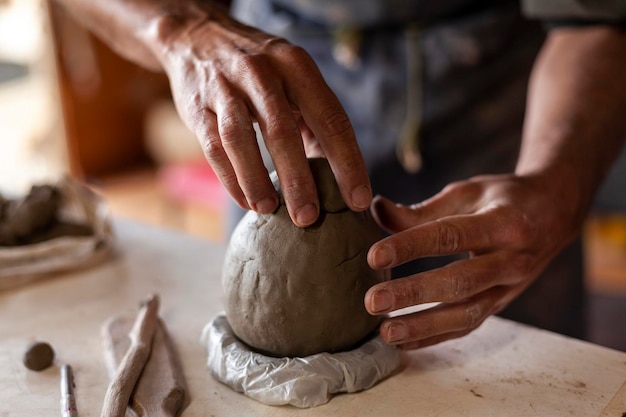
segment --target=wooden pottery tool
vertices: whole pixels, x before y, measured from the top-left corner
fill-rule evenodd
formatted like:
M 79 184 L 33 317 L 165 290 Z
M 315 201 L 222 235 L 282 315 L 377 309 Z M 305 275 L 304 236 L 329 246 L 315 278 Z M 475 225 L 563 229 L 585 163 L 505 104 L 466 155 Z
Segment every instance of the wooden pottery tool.
M 128 335 L 130 344 L 113 373 L 106 392 L 100 417 L 125 417 L 132 394 L 145 367 L 151 355 L 153 341 L 158 325 L 158 311 L 160 302 L 158 295 L 154 294 L 144 300 Z
M 189 403 L 188 393 L 179 359 L 163 322 L 159 319 L 154 336 L 151 354 L 135 387 L 129 404 L 131 408 L 138 417 L 177 417 Z M 107 366 L 110 376 L 114 374 L 130 344 L 128 335 L 134 321 L 129 317 L 120 316 L 107 321 L 104 325 L 102 331 Z

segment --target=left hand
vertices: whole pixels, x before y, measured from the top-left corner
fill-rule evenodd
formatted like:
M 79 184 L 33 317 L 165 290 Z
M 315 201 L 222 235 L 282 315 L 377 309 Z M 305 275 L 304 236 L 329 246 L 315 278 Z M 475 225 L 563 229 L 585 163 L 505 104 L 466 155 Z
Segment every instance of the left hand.
M 391 268 L 417 258 L 464 253 L 469 253 L 469 258 L 453 262 L 443 267 L 375 285 L 365 295 L 365 308 L 372 314 L 381 315 L 407 307 L 432 302 L 441 303 L 430 309 L 386 319 L 380 327 L 380 334 L 387 343 L 398 345 L 405 349 L 415 349 L 465 335 L 477 328 L 487 317 L 500 311 L 532 283 L 550 261 L 577 233 L 580 221 L 572 203 L 565 198 L 567 185 L 557 184 L 539 176 L 519 176 L 511 175 L 482 176 L 451 184 L 438 194 L 422 203 L 410 206 L 397 205 L 381 197 L 374 199 L 372 211 L 379 225 L 393 234 L 373 245 L 368 252 L 368 262 L 373 269 Z

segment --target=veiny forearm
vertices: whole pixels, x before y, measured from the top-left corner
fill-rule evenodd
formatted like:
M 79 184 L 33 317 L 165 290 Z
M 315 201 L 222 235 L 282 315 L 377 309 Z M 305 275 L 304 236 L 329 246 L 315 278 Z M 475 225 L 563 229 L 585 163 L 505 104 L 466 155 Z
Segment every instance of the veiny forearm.
M 67 8 L 72 15 L 113 49 L 122 56 L 144 67 L 157 71 L 162 69 L 162 65 L 154 51 L 162 48 L 158 43 L 163 35 L 162 31 L 164 26 L 171 28 L 174 22 L 186 23 L 190 21 L 209 18 L 222 19 L 226 14 L 224 7 L 229 5 L 230 1 L 218 0 L 214 1 L 190 0 L 185 1 L 175 0 L 54 0 Z
M 516 174 L 543 178 L 561 202 L 566 201 L 570 208 L 567 214 L 574 226 L 582 221 L 595 192 L 617 155 L 626 137 L 626 30 L 614 27 L 596 27 L 559 29 L 551 32 L 535 66 L 530 84 L 522 147 Z
M 333 170 L 345 201 L 352 210 L 364 211 L 371 203 L 371 189 L 364 162 L 349 119 L 337 97 L 329 88 L 312 58 L 301 48 L 275 36 L 238 22 L 230 17 L 220 2 L 196 0 L 56 0 L 61 2 L 120 54 L 146 67 L 164 70 L 169 79 L 174 101 L 182 120 L 196 135 L 210 164 L 224 186 L 239 205 L 263 213 L 272 213 L 280 201 L 270 179 L 258 146 L 254 123 L 258 125 L 281 182 L 283 196 L 294 224 L 303 227 L 315 222 L 319 214 L 319 201 L 313 178 L 306 159 L 302 132 L 318 141 Z

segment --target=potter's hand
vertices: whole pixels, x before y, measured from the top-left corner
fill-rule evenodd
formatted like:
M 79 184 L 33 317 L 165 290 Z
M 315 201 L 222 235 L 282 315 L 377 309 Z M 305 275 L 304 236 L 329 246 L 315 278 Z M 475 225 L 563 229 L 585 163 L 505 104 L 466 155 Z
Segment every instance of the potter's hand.
M 366 294 L 365 303 L 369 312 L 381 314 L 428 302 L 442 302 L 431 310 L 388 319 L 382 324 L 381 333 L 386 341 L 410 348 L 425 346 L 469 333 L 487 317 L 503 308 L 535 279 L 553 256 L 576 235 L 602 179 L 624 143 L 626 124 L 622 110 L 626 105 L 626 81 L 620 76 L 626 70 L 626 30 L 606 26 L 552 30 L 533 69 L 529 87 L 529 94 L 520 155 L 514 175 L 479 177 L 452 185 L 430 200 L 413 207 L 399 207 L 386 200 L 375 200 L 374 213 L 381 225 L 394 234 L 372 246 L 367 260 L 373 268 L 391 267 L 416 258 L 468 252 L 470 257 L 435 270 L 376 285 Z
M 368 254 L 368 263 L 376 269 L 393 267 L 417 258 L 464 253 L 469 253 L 469 257 L 433 270 L 378 284 L 370 289 L 365 297 L 366 309 L 373 314 L 385 314 L 406 307 L 433 302 L 441 303 L 430 309 L 386 319 L 381 326 L 380 333 L 385 341 L 409 349 L 422 347 L 465 335 L 475 329 L 490 315 L 498 312 L 523 291 L 539 274 L 553 256 L 574 237 L 577 229 L 570 208 L 560 200 L 559 193 L 547 188 L 545 179 L 510 175 L 477 177 L 450 185 L 437 195 L 423 203 L 411 206 L 401 206 L 379 197 L 374 200 L 373 213 L 379 224 L 393 234 L 373 245 Z
M 163 48 L 156 54 L 168 74 L 177 107 L 183 119 L 198 137 L 208 160 L 223 184 L 239 205 L 263 213 L 269 213 L 277 209 L 278 197 L 262 161 L 253 128 L 254 120 L 258 123 L 277 172 L 290 216 L 297 226 L 306 226 L 314 222 L 319 214 L 319 203 L 313 179 L 306 160 L 305 148 L 320 150 L 328 158 L 346 203 L 353 209 L 359 211 L 366 209 L 371 201 L 370 184 L 351 124 L 339 101 L 326 84 L 314 62 L 304 50 L 285 41 L 234 21 L 225 14 L 214 12 L 209 19 L 203 17 L 180 24 L 173 21 L 162 22 L 158 27 Z M 317 138 L 317 145 L 310 142 Z

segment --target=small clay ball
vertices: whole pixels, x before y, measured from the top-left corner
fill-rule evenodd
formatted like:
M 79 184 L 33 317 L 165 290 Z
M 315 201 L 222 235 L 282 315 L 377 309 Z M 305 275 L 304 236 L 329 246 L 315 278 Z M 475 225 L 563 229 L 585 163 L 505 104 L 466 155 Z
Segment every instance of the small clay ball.
M 40 371 L 50 367 L 53 363 L 55 354 L 51 346 L 45 342 L 33 342 L 28 346 L 23 358 L 24 365 L 29 369 L 35 371 Z
M 369 211 L 353 212 L 343 202 L 330 166 L 325 159 L 311 159 L 309 163 L 316 183 L 321 207 L 319 221 L 307 228 L 296 227 L 290 219 L 283 198 L 277 211 L 267 216 L 248 211 L 231 236 L 225 260 L 222 279 L 226 298 L 226 312 L 229 323 L 237 337 L 255 350 L 275 357 L 303 357 L 322 352 L 338 352 L 353 348 L 374 332 L 381 318 L 370 315 L 364 308 L 364 295 L 371 286 L 388 279 L 388 271 L 376 271 L 370 268 L 366 259 L 369 247 L 383 236 Z M 280 187 L 274 172 L 273 181 L 280 194 Z

